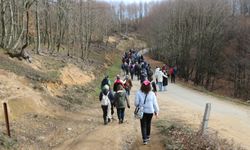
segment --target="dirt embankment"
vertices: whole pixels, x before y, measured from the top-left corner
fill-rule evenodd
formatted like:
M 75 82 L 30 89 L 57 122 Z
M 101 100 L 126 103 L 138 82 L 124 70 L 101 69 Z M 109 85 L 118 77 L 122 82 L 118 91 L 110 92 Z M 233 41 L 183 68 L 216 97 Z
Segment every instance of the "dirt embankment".
M 70 58 L 63 56 L 52 56 L 48 54 L 38 55 L 33 55 L 32 63 L 21 61 L 15 58 L 11 58 L 2 52 L 0 54 L 0 102 L 4 101 L 8 103 L 11 132 L 14 145 L 11 149 L 50 149 L 66 140 L 76 136 L 85 131 L 89 131 L 96 126 L 96 119 L 92 118 L 92 114 L 85 113 L 92 108 L 88 108 L 93 102 L 91 94 L 96 87 L 92 85 L 96 79 L 101 77 L 100 73 L 112 64 L 113 50 L 109 49 L 108 51 L 93 50 L 88 61 L 83 61 L 80 59 L 74 58 Z M 0 130 L 5 132 L 5 127 L 3 113 L 0 113 Z M 1 149 L 7 147 L 10 145 L 9 141 L 2 141 L 0 136 Z M 107 53 L 112 53 L 111 56 L 106 57 Z M 0 111 L 3 112 L 2 107 L 0 107 Z M 115 40 L 120 38 L 116 37 Z M 95 114 L 97 112 L 91 112 Z

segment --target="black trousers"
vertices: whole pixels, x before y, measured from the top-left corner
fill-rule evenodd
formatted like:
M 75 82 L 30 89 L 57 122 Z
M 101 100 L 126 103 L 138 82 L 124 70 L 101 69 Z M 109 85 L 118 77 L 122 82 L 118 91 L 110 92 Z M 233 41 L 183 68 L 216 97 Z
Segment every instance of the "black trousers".
M 147 141 L 145 140 L 150 137 L 151 127 L 151 122 L 153 115 L 153 114 L 144 113 L 143 116 L 144 117 L 140 120 L 141 126 L 141 130 L 143 141 Z
M 171 83 L 175 83 L 175 74 L 172 74 L 171 77 Z
M 107 104 L 107 106 L 103 105 L 101 106 L 103 111 L 103 115 L 104 123 L 107 123 L 108 120 L 107 120 L 108 106 Z

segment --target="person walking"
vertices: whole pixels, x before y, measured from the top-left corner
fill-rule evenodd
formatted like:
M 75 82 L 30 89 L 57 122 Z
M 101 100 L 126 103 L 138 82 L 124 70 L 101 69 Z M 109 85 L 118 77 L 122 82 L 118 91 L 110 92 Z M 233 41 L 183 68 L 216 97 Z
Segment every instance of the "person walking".
M 159 113 L 159 108 L 156 96 L 152 90 L 151 91 L 151 86 L 150 81 L 146 80 L 142 83 L 140 90 L 136 93 L 136 96 L 134 105 L 137 106 L 142 106 L 143 108 L 143 117 L 144 118 L 140 119 L 141 131 L 143 142 L 144 145 L 148 144 L 149 140 L 150 142 L 151 123 L 152 118 L 155 113 L 156 118 L 157 117 Z
M 161 69 L 160 69 L 157 74 L 156 76 L 156 80 L 159 88 L 159 91 L 162 91 L 163 89 L 163 77 L 168 78 L 162 71 Z
M 163 74 L 166 76 L 163 76 L 163 90 L 166 91 L 167 91 L 168 79 L 167 71 L 165 70 L 163 70 Z
M 111 103 L 114 99 L 114 97 L 111 91 L 110 90 L 108 85 L 104 85 L 102 90 L 99 95 L 99 99 L 101 103 L 101 106 L 103 111 L 103 115 L 104 125 L 105 125 L 111 121 Z
M 151 85 L 151 89 L 155 94 L 156 96 L 157 94 L 157 89 L 155 81 L 153 80 L 153 76 L 150 76 L 148 80 L 150 81 Z
M 175 79 L 174 68 L 172 66 L 169 71 L 169 72 L 171 79 L 171 83 L 175 83 Z
M 131 80 L 128 75 L 126 75 L 125 80 L 124 88 L 125 88 L 127 96 L 129 97 L 130 96 L 130 92 L 133 85 Z
M 117 92 L 117 89 L 118 85 L 122 85 L 124 88 L 124 82 L 120 79 L 120 75 L 118 75 L 117 74 L 116 79 L 114 83 L 113 88 L 114 92 Z
M 101 84 L 101 89 L 103 89 L 104 85 L 106 85 L 111 86 L 111 82 L 108 75 L 106 75 L 102 81 Z
M 124 122 L 125 112 L 126 103 L 127 103 L 127 107 L 130 108 L 130 106 L 128 98 L 126 94 L 122 85 L 118 85 L 117 87 L 117 91 L 114 96 L 114 100 L 115 106 L 117 109 L 117 115 L 119 120 L 119 124 L 123 123 Z

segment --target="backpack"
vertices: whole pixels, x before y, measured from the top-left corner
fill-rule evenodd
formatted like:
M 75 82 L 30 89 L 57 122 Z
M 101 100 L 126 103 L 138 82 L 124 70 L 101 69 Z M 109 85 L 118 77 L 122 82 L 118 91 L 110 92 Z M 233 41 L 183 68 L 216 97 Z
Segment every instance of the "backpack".
M 109 95 L 109 91 L 107 94 L 108 95 L 103 94 L 102 95 L 101 105 L 107 106 L 108 104 L 109 106 L 110 101 L 108 96 Z

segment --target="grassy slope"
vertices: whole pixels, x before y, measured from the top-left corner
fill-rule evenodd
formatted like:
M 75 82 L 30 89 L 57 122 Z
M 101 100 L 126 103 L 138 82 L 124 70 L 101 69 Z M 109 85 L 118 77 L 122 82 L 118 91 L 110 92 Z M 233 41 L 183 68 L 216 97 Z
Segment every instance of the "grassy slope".
M 211 133 L 202 136 L 199 132 L 200 131 L 195 131 L 187 126 L 183 125 L 183 124 L 176 121 L 171 121 L 161 120 L 157 122 L 157 126 L 159 130 L 160 129 L 161 133 L 164 137 L 163 141 L 165 145 L 166 149 L 172 150 L 176 149 L 185 150 L 189 150 L 190 149 L 195 150 L 208 149 L 215 150 L 219 149 L 226 150 L 231 149 L 238 150 L 242 150 L 244 149 L 239 146 L 234 144 L 233 141 L 229 141 L 225 139 L 221 139 L 217 134 L 218 133 Z

